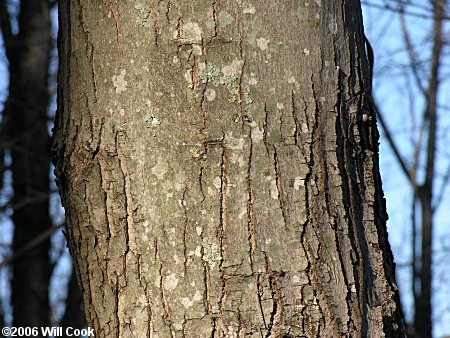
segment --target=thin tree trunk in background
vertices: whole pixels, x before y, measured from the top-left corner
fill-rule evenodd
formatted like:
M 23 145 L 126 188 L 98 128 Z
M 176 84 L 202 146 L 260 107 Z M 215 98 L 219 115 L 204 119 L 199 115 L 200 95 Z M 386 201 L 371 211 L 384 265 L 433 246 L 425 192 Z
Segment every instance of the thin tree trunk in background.
M 26 205 L 15 209 L 12 218 L 14 225 L 13 251 L 18 251 L 51 226 L 49 214 L 49 176 L 50 152 L 47 122 L 47 109 L 49 100 L 48 89 L 48 65 L 50 54 L 50 21 L 48 1 L 40 0 L 23 0 L 20 5 L 19 24 L 19 34 L 14 36 L 4 28 L 10 23 L 4 21 L 8 17 L 2 4 L 2 27 L 9 64 L 10 78 L 9 94 L 3 117 L 6 128 L 1 132 L 6 132 L 11 154 L 14 197 L 12 203 L 27 201 Z M 13 310 L 13 327 L 36 327 L 49 325 L 49 309 L 48 288 L 51 268 L 49 258 L 49 238 L 14 260 L 12 266 L 11 295 Z
M 69 245 L 80 279 L 88 323 L 95 328 L 97 337 L 157 336 L 162 337 L 220 337 L 224 336 L 285 337 L 405 337 L 391 251 L 387 240 L 385 204 L 378 167 L 378 135 L 370 92 L 370 68 L 365 52 L 359 1 L 259 1 L 253 4 L 236 1 L 137 1 L 132 4 L 120 1 L 61 1 L 60 11 L 58 111 L 54 139 L 56 171 L 66 212 Z
M 422 226 L 421 247 L 421 261 L 419 273 L 420 284 L 418 297 L 415 306 L 414 331 L 414 338 L 432 337 L 433 332 L 432 327 L 432 263 L 433 235 L 433 207 L 434 184 L 436 156 L 436 145 L 438 122 L 437 102 L 439 83 L 439 72 L 441 64 L 441 57 L 444 44 L 443 37 L 443 21 L 445 13 L 446 0 L 439 0 L 434 3 L 434 26 L 433 47 L 431 59 L 431 71 L 430 78 L 426 95 L 426 108 L 424 116 L 428 123 L 428 136 L 426 148 L 425 179 L 423 185 L 419 186 L 418 195 L 420 201 Z

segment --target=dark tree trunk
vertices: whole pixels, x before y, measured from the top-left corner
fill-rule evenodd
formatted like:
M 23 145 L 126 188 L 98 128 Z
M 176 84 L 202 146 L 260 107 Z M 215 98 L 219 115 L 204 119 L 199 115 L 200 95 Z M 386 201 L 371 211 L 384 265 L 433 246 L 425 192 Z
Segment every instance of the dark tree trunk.
M 24 0 L 20 2 L 19 33 L 15 37 L 6 27 L 7 14 L 3 3 L 2 8 L 2 28 L 9 65 L 10 78 L 9 93 L 4 112 L 4 131 L 11 154 L 14 197 L 12 203 L 14 207 L 12 219 L 14 224 L 13 251 L 18 251 L 40 234 L 46 231 L 51 225 L 49 213 L 49 178 L 50 154 L 47 112 L 49 100 L 48 87 L 48 68 L 51 44 L 49 6 L 47 0 Z M 49 306 L 48 291 L 51 269 L 49 258 L 50 242 L 48 238 L 39 245 L 28 250 L 12 262 L 12 289 L 13 325 L 17 327 L 49 326 Z
M 69 282 L 67 295 L 65 312 L 59 326 L 63 327 L 63 332 L 68 332 L 65 330 L 69 327 L 75 329 L 81 329 L 87 326 L 87 325 L 82 308 L 82 296 L 79 289 L 77 281 L 76 272 L 74 268 L 72 270 L 71 277 Z

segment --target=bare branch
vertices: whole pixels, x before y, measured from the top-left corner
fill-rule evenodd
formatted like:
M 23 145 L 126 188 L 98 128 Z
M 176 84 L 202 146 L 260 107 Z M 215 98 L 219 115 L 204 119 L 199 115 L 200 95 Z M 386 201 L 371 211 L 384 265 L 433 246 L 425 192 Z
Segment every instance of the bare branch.
M 433 17 L 433 16 L 428 14 L 428 13 L 432 13 L 432 9 L 430 8 L 420 8 L 423 12 L 407 10 L 403 10 L 403 14 L 410 16 L 429 20 L 434 18 Z M 399 9 L 387 3 L 379 4 L 375 3 L 371 1 L 362 1 L 361 3 L 366 6 L 382 10 L 386 10 L 397 13 L 399 12 Z M 442 18 L 445 20 L 449 20 L 450 18 L 449 16 L 443 16 Z M 416 4 L 415 7 L 419 7 Z
M 11 61 L 12 51 L 11 52 L 11 47 L 13 44 L 15 38 L 12 32 L 10 19 L 10 15 L 7 8 L 6 1 L 0 1 L 0 28 L 2 32 L 5 48 L 5 52 L 7 57 L 9 61 Z
M 418 63 L 417 59 L 406 25 L 405 18 L 402 10 L 399 11 L 400 23 L 401 29 L 406 48 L 407 53 L 410 60 L 410 68 L 412 72 L 413 76 L 420 91 L 424 95 L 426 95 L 426 91 L 422 83 L 421 78 L 419 75 L 417 67 L 419 63 Z M 402 8 L 401 0 L 397 0 L 399 8 Z
M 426 163 L 425 176 L 425 186 L 430 189 L 430 194 L 432 197 L 432 190 L 434 170 L 436 146 L 437 124 L 437 99 L 439 83 L 439 73 L 441 54 L 444 43 L 442 37 L 442 29 L 445 0 L 436 2 L 435 18 L 434 25 L 434 41 L 431 59 L 431 74 L 426 97 L 427 103 L 424 115 L 429 121 Z
M 24 246 L 20 249 L 15 252 L 11 255 L 3 260 L 0 264 L 0 268 L 7 266 L 27 252 L 40 244 L 48 238 L 65 224 L 61 224 L 49 228 L 47 229 Z
M 388 142 L 393 152 L 395 157 L 400 165 L 401 168 L 407 178 L 412 184 L 413 181 L 413 177 L 412 179 L 410 171 L 408 168 L 403 158 L 400 153 L 398 148 L 393 139 L 392 134 L 388 128 L 380 111 L 375 102 L 374 104 L 378 121 L 379 121 Z

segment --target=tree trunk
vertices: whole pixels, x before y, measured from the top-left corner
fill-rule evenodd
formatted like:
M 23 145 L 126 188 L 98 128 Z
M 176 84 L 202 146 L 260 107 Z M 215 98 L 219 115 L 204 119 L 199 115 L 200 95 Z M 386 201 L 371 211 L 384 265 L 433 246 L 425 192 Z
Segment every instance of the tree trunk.
M 255 3 L 206 1 L 78 1 L 61 1 L 59 46 L 60 60 L 58 112 L 54 138 L 57 177 L 67 215 L 69 245 L 77 269 L 88 321 L 99 337 L 225 337 L 360 337 L 404 337 L 404 332 L 391 252 L 387 239 L 385 205 L 378 168 L 378 136 L 370 96 L 370 73 L 365 51 L 360 2 L 259 1 Z
M 438 131 L 438 96 L 440 81 L 439 82 L 440 75 L 439 71 L 442 66 L 442 55 L 445 44 L 443 36 L 444 28 L 443 23 L 447 1 L 443 0 L 438 0 L 434 5 L 434 14 L 435 20 L 433 24 L 433 46 L 431 60 L 431 71 L 426 98 L 426 105 L 425 116 L 428 122 L 425 179 L 423 185 L 420 186 L 418 192 L 420 202 L 422 223 L 420 265 L 419 274 L 420 284 L 418 289 L 419 293 L 415 303 L 414 332 L 414 338 L 431 337 L 433 332 L 432 317 L 432 269 L 433 229 L 433 207 L 434 185 L 436 158 L 436 146 Z
M 65 304 L 66 305 L 64 314 L 60 322 L 60 326 L 62 327 L 65 334 L 63 337 L 71 337 L 74 329 L 82 330 L 87 324 L 84 315 L 83 311 L 81 310 L 82 304 L 82 296 L 78 286 L 76 273 L 73 268 L 72 271 L 67 290 L 67 296 Z
M 18 252 L 39 235 L 48 230 L 51 225 L 49 210 L 49 193 L 50 145 L 47 111 L 49 101 L 48 86 L 48 67 L 50 56 L 50 43 L 51 39 L 49 6 L 48 1 L 38 0 L 21 1 L 18 19 L 19 32 L 17 36 L 11 34 L 10 21 L 4 3 L 2 7 L 2 31 L 5 42 L 5 48 L 9 63 L 10 82 L 8 99 L 6 103 L 3 118 L 5 136 L 11 154 L 14 197 L 12 203 L 14 209 L 12 219 L 14 224 L 13 251 Z M 50 314 L 48 288 L 51 270 L 49 255 L 50 240 L 46 239 L 40 244 L 25 252 L 12 262 L 11 298 L 13 309 L 13 327 L 31 327 L 48 326 Z

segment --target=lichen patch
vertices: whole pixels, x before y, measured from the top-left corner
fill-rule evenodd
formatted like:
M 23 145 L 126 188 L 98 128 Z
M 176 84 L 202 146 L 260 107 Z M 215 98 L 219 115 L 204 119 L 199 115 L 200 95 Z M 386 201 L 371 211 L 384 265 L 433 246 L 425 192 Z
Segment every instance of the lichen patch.
M 207 190 L 207 192 L 209 196 L 213 196 L 217 194 L 216 193 L 211 187 L 208 187 Z
M 160 180 L 164 178 L 164 176 L 168 169 L 168 165 L 166 161 L 162 159 L 159 159 L 156 165 L 151 169 L 153 175 L 154 174 Z
M 201 43 L 202 37 L 202 30 L 200 26 L 197 22 L 187 22 L 187 23 L 183 25 L 182 29 L 181 38 L 195 43 Z
M 210 102 L 215 100 L 216 96 L 216 92 L 215 90 L 211 88 L 207 88 L 205 92 L 206 99 Z
M 231 64 L 224 66 L 221 70 L 224 76 L 224 77 L 236 75 L 235 76 L 242 74 L 241 73 L 243 62 L 242 60 L 234 59 L 231 63 Z
M 112 79 L 113 85 L 117 94 L 119 94 L 123 92 L 127 89 L 127 82 L 125 79 L 126 71 L 124 68 L 119 75 L 113 75 Z
M 165 277 L 164 282 L 164 289 L 169 290 L 171 290 L 175 289 L 178 284 L 178 278 L 177 278 L 175 273 L 171 273 L 171 274 Z
M 192 299 L 190 299 L 187 297 L 183 297 L 181 300 L 182 305 L 187 309 L 193 306 L 195 302 L 199 301 L 202 299 L 202 295 L 200 291 L 198 290 L 197 289 Z
M 301 129 L 303 133 L 307 133 L 309 132 L 308 125 L 307 126 L 306 122 L 303 122 L 301 126 Z
M 243 14 L 255 14 L 256 12 L 256 10 L 254 6 L 250 4 L 248 5 L 246 5 L 243 10 Z
M 231 133 L 227 133 L 226 142 L 227 148 L 231 149 L 232 150 L 242 150 L 244 146 L 245 142 L 244 138 L 233 138 L 235 137 L 231 136 Z
M 247 82 L 248 82 L 249 85 L 257 85 L 258 81 L 255 74 L 254 73 L 250 73 L 250 76 Z
M 218 16 L 219 21 L 221 26 L 224 27 L 228 26 L 229 25 L 233 22 L 234 18 L 227 12 L 225 11 L 221 11 Z
M 201 56 L 203 53 L 202 47 L 199 45 L 193 45 L 192 50 L 194 55 Z
M 300 188 L 300 187 L 304 186 L 304 178 L 300 177 L 295 177 L 294 182 L 294 188 L 297 192 Z
M 257 44 L 260 49 L 262 50 L 266 50 L 268 47 L 269 42 L 271 41 L 264 38 L 259 38 L 257 39 L 256 40 Z
M 218 189 L 222 188 L 221 187 L 222 181 L 220 177 L 218 176 L 216 176 L 213 181 L 214 186 Z
M 264 136 L 264 131 L 262 128 L 256 127 L 251 129 L 251 137 L 253 142 L 256 143 L 257 143 L 263 140 Z

